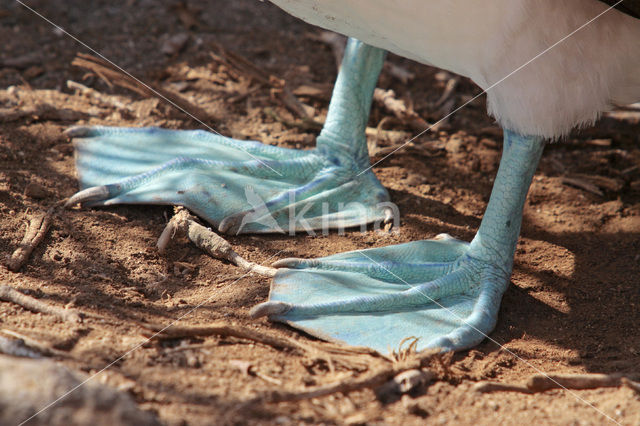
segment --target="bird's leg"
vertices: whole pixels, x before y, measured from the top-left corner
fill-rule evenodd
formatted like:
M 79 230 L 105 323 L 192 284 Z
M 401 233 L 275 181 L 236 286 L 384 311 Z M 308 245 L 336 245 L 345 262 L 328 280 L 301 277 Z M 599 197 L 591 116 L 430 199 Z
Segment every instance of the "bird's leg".
M 68 133 L 74 139 L 78 172 L 82 190 L 71 198 L 68 204 L 106 205 L 119 203 L 183 205 L 227 233 L 254 232 L 290 232 L 349 227 L 389 219 L 389 196 L 370 169 L 365 133 L 373 92 L 384 60 L 385 52 L 350 38 L 337 80 L 324 127 L 317 139 L 317 148 L 307 151 L 279 148 L 258 143 L 231 139 L 203 131 L 180 131 L 151 128 L 133 129 L 98 127 L 82 127 L 70 129 Z
M 544 146 L 542 139 L 522 136 L 506 130 L 503 155 L 490 199 L 479 230 L 471 244 L 446 237 L 435 240 L 417 241 L 400 245 L 350 252 L 313 260 L 285 259 L 273 265 L 281 268 L 274 278 L 269 301 L 253 308 L 253 316 L 269 315 L 274 320 L 283 321 L 317 336 L 370 347 L 385 352 L 395 349 L 405 337 L 419 337 L 419 348 L 438 347 L 447 350 L 459 350 L 476 345 L 494 328 L 502 296 L 509 283 L 525 198 Z

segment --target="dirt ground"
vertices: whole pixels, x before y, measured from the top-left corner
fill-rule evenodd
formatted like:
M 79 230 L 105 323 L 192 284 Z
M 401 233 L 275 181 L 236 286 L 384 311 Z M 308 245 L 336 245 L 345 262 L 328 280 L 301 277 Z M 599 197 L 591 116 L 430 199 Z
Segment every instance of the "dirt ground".
M 91 374 L 120 359 L 93 380 L 127 390 L 142 408 L 169 425 L 230 424 L 572 424 L 640 424 L 640 396 L 625 386 L 576 391 L 554 390 L 530 395 L 510 392 L 482 393 L 471 390 L 476 381 L 487 380 L 519 384 L 535 373 L 640 373 L 640 111 L 605 117 L 597 124 L 547 148 L 529 194 L 510 287 L 505 294 L 497 326 L 491 337 L 505 348 L 489 341 L 433 366 L 436 378 L 410 395 L 389 400 L 369 389 L 294 402 L 241 404 L 265 391 L 305 389 L 366 374 L 378 361 L 351 368 L 239 338 L 213 336 L 152 342 L 126 353 L 145 339 L 140 323 L 168 324 L 184 315 L 178 325 L 201 325 L 224 322 L 309 343 L 321 343 L 286 326 L 248 318 L 249 309 L 268 296 L 269 279 L 242 275 L 235 266 L 209 257 L 182 238 L 172 243 L 165 254 L 158 254 L 155 243 L 172 213 L 171 207 L 123 206 L 95 209 L 74 208 L 54 217 L 51 229 L 23 268 L 15 273 L 0 265 L 0 282 L 56 306 L 71 306 L 87 315 L 79 326 L 0 301 L 0 328 L 18 332 L 65 352 L 68 357 L 53 357 L 69 368 Z M 320 32 L 271 5 L 253 0 L 169 2 L 147 0 L 58 2 L 31 0 L 28 5 L 140 79 L 173 90 L 217 118 L 208 124 L 223 134 L 287 147 L 312 148 L 316 131 L 289 125 L 297 119 L 264 87 L 237 76 L 210 56 L 212 41 L 244 57 L 259 68 L 285 80 L 292 89 L 305 85 L 328 88 L 337 72 L 331 47 L 313 38 Z M 88 50 L 16 2 L 0 0 L 0 258 L 4 261 L 20 243 L 30 218 L 77 191 L 72 145 L 62 132 L 73 125 L 158 126 L 183 129 L 202 128 L 200 124 L 160 101 L 109 85 L 94 75 L 70 64 L 76 54 Z M 501 129 L 486 115 L 483 97 L 453 115 L 437 133 L 429 132 L 373 169 L 402 211 L 401 227 L 395 233 L 353 232 L 323 236 L 243 236 L 228 238 L 241 255 L 260 264 L 286 257 L 312 257 L 427 238 L 444 232 L 470 241 L 479 225 L 500 159 Z M 378 87 L 392 89 L 430 123 L 442 118 L 443 110 L 435 105 L 452 76 L 390 54 L 389 61 L 415 74 L 415 79 L 405 83 L 384 71 Z M 451 95 L 456 107 L 480 92 L 476 86 L 462 78 Z M 68 89 L 67 79 L 89 86 L 117 103 L 103 102 Z M 319 120 L 326 114 L 327 97 L 300 95 Z M 374 104 L 369 125 L 375 127 L 390 113 Z M 168 48 L 167 40 L 181 33 L 189 36 L 183 48 Z M 417 133 L 404 125 L 391 123 L 387 129 Z M 287 120 L 275 120 L 269 109 Z

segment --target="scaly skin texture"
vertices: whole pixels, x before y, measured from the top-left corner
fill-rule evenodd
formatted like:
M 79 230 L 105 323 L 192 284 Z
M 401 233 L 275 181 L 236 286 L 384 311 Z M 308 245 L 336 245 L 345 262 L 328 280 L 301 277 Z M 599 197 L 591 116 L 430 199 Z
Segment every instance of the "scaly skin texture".
M 391 212 L 388 193 L 370 170 L 360 174 L 370 166 L 365 133 L 373 93 L 385 56 L 384 51 L 350 38 L 337 80 L 325 125 L 313 150 L 301 151 L 270 146 L 255 142 L 235 140 L 203 131 L 180 131 L 151 128 L 134 129 L 101 127 L 76 127 L 67 132 L 74 140 L 78 173 L 82 190 L 71 198 L 68 204 L 85 203 L 90 205 L 131 204 L 164 204 L 183 205 L 227 233 L 243 233 L 292 232 L 351 227 L 388 219 Z
M 390 206 L 388 194 L 371 171 L 361 172 L 369 167 L 365 132 L 373 91 L 386 53 L 350 38 L 324 126 L 314 150 L 302 151 L 266 146 L 256 142 L 239 141 L 200 131 L 175 131 L 150 128 L 130 129 L 96 127 L 71 129 L 70 134 L 76 138 L 77 162 L 82 190 L 69 203 L 86 202 L 95 205 L 130 203 L 182 204 L 226 232 L 289 232 L 354 226 L 384 219 Z M 269 301 L 253 309 L 254 316 L 268 315 L 319 336 L 386 351 L 396 348 L 406 336 L 420 337 L 418 348 L 435 347 L 456 351 L 478 344 L 495 326 L 500 300 L 509 282 L 525 197 L 544 146 L 541 139 L 505 131 L 504 153 L 487 210 L 478 233 L 470 244 L 449 238 L 346 253 L 315 260 L 286 259 L 277 263 L 282 269 L 275 277 Z
M 525 198 L 544 146 L 540 138 L 521 136 L 506 130 L 503 155 L 490 200 L 478 232 L 470 244 L 447 236 L 438 240 L 427 240 L 380 248 L 345 253 L 314 260 L 288 259 L 277 262 L 275 266 L 283 268 L 276 274 L 269 301 L 254 308 L 253 316 L 269 315 L 271 319 L 288 323 L 320 337 L 366 346 L 385 352 L 395 349 L 405 337 L 419 337 L 418 349 L 439 347 L 445 350 L 459 350 L 475 346 L 495 327 L 501 298 L 509 283 Z

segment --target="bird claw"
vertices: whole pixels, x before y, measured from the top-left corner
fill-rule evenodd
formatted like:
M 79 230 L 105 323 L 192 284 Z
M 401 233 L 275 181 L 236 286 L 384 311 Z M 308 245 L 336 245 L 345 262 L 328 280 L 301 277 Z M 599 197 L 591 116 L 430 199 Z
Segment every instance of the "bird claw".
M 64 135 L 70 138 L 78 138 L 89 137 L 95 127 L 83 126 L 74 126 L 63 131 Z
M 250 315 L 253 319 L 265 316 L 278 316 L 286 314 L 292 307 L 291 305 L 286 303 L 280 302 L 270 301 L 258 305 L 252 308 L 250 312 Z
M 81 204 L 89 202 L 100 201 L 107 199 L 110 195 L 109 189 L 107 185 L 101 185 L 88 188 L 80 191 L 76 193 L 72 196 L 65 202 L 64 207 L 67 208 L 71 207 L 77 204 Z
M 238 235 L 241 231 L 243 220 L 246 219 L 247 215 L 251 214 L 254 211 L 246 211 L 230 215 L 224 218 L 220 223 L 217 230 L 221 233 L 232 235 Z

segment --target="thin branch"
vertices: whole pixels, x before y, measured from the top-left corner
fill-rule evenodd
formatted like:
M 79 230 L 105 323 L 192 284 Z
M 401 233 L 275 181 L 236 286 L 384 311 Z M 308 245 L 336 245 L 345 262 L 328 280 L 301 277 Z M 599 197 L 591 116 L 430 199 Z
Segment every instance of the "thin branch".
M 142 333 L 153 340 L 172 339 L 213 336 L 228 337 L 233 337 L 256 342 L 278 349 L 291 350 L 300 355 L 305 356 L 313 360 L 324 360 L 330 365 L 335 362 L 340 364 L 351 370 L 360 370 L 369 368 L 373 359 L 386 363 L 391 363 L 389 359 L 370 348 L 362 347 L 341 345 L 329 342 L 316 343 L 310 342 L 301 342 L 288 337 L 283 337 L 233 324 L 219 322 L 205 326 L 175 326 L 167 327 L 151 324 L 140 324 L 146 331 Z M 423 360 L 418 355 L 412 359 Z
M 20 109 L 14 108 L 0 108 L 0 123 L 17 121 L 25 119 L 29 120 L 38 121 L 50 120 L 51 121 L 76 121 L 87 118 L 92 115 L 87 113 L 67 108 L 61 108 L 48 104 L 44 103 L 42 104 L 38 104 L 32 107 L 28 107 Z
M 174 236 L 176 231 L 182 232 L 199 248 L 204 251 L 212 257 L 228 261 L 236 265 L 246 271 L 254 272 L 262 276 L 273 277 L 277 270 L 274 268 L 263 266 L 246 260 L 233 250 L 231 244 L 210 229 L 198 224 L 193 216 L 185 209 L 178 207 L 176 212 L 163 231 L 158 241 L 157 246 L 160 252 L 164 251 L 170 240 Z
M 124 110 L 130 113 L 134 113 L 134 109 L 118 100 L 113 96 L 106 95 L 92 88 L 86 86 L 82 84 L 71 80 L 67 80 L 66 84 L 68 88 L 74 90 L 82 95 L 93 99 L 102 105 L 118 109 Z
M 475 384 L 472 388 L 473 391 L 481 393 L 504 392 L 504 391 L 511 392 L 516 392 L 529 394 L 533 393 L 531 390 L 524 386 L 497 382 L 486 381 L 482 381 Z
M 415 112 L 411 107 L 407 106 L 405 102 L 396 98 L 395 92 L 392 90 L 384 90 L 377 87 L 374 91 L 373 99 L 381 105 L 385 107 L 388 111 L 394 114 L 394 116 L 413 129 L 421 132 L 430 127 L 430 125 Z
M 556 374 L 552 375 L 536 374 L 528 379 L 525 386 L 521 385 L 501 383 L 497 382 L 480 382 L 474 385 L 473 390 L 477 392 L 486 393 L 504 391 L 526 393 L 535 393 L 542 392 L 553 389 L 572 389 L 576 390 L 601 388 L 606 387 L 618 387 L 624 384 L 628 386 L 631 381 L 620 374 Z
M 7 285 L 0 285 L 0 299 L 9 302 L 17 304 L 29 310 L 56 316 L 66 321 L 78 323 L 82 322 L 82 314 L 72 309 L 67 309 L 48 304 L 32 297 L 24 294 Z
M 54 348 L 50 345 L 39 341 L 23 334 L 10 330 L 6 329 L 2 329 L 0 332 L 13 337 L 22 341 L 26 348 L 38 351 L 43 355 L 48 356 L 56 356 L 65 358 L 69 358 L 69 354 L 63 351 Z
M 607 387 L 620 387 L 622 375 L 618 374 L 569 374 L 547 375 L 536 374 L 530 377 L 527 382 L 527 388 L 533 392 L 542 392 L 547 390 L 560 388 L 575 389 L 589 389 Z
M 621 383 L 634 391 L 638 394 L 640 395 L 640 383 L 631 380 L 627 378 L 623 377 L 621 380 Z
M 272 94 L 277 98 L 290 110 L 303 119 L 311 117 L 307 111 L 310 107 L 302 103 L 293 93 L 287 84 L 285 80 L 267 73 L 262 69 L 258 67 L 248 60 L 240 55 L 224 48 L 220 45 L 216 43 L 212 43 L 215 53 L 211 52 L 210 54 L 213 59 L 229 67 L 252 80 L 256 81 L 262 85 L 272 88 Z
M 107 83 L 119 86 L 135 92 L 145 97 L 154 97 L 164 100 L 168 100 L 182 111 L 194 116 L 199 120 L 206 122 L 211 121 L 220 121 L 220 117 L 208 112 L 176 93 L 151 84 L 143 83 L 127 74 L 110 63 L 100 58 L 87 54 L 79 53 L 76 58 L 72 61 L 72 65 L 89 70 L 97 75 Z
M 582 179 L 567 177 L 562 177 L 562 183 L 568 185 L 573 186 L 594 194 L 600 196 L 604 196 L 603 192 L 595 185 Z
M 443 106 L 449 99 L 452 96 L 459 81 L 459 77 L 451 77 L 447 82 L 444 90 L 440 98 L 433 104 L 433 108 L 438 108 Z
M 319 386 L 309 389 L 289 391 L 277 390 L 266 392 L 251 399 L 246 403 L 265 402 L 269 402 L 273 403 L 299 401 L 307 399 L 321 397 L 337 393 L 341 393 L 346 394 L 351 392 L 379 387 L 403 372 L 410 370 L 419 369 L 424 362 L 430 359 L 440 351 L 438 350 L 428 350 L 420 353 L 411 360 L 395 363 L 387 367 L 381 368 L 368 374 L 364 374 L 360 377 L 354 378 L 348 378 L 335 383 Z
M 0 336 L 0 353 L 17 357 L 38 358 L 42 358 L 43 356 L 39 351 L 35 350 L 27 345 L 22 339 L 11 338 Z
M 323 127 L 324 123 L 315 120 L 309 117 L 305 117 L 297 121 L 293 121 L 287 120 L 281 117 L 274 109 L 266 106 L 263 110 L 264 113 L 272 118 L 288 127 L 292 128 L 296 128 L 306 132 L 307 131 L 320 131 Z
M 286 349 L 306 353 L 305 347 L 294 340 L 290 338 L 284 338 L 263 332 L 236 325 L 221 323 L 215 323 L 205 326 L 179 326 L 173 325 L 167 328 L 160 325 L 146 324 L 140 325 L 149 331 L 143 332 L 144 335 L 153 339 L 172 339 L 192 337 L 218 336 L 223 337 L 234 337 L 261 343 L 277 349 Z
M 18 248 L 13 253 L 7 265 L 10 270 L 16 272 L 25 264 L 33 250 L 42 242 L 51 224 L 51 219 L 55 212 L 58 205 L 56 205 L 48 209 L 46 213 L 39 214 L 31 218 L 28 228 Z

